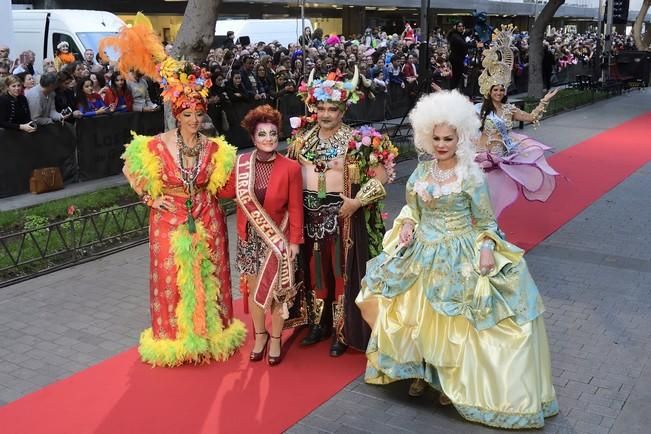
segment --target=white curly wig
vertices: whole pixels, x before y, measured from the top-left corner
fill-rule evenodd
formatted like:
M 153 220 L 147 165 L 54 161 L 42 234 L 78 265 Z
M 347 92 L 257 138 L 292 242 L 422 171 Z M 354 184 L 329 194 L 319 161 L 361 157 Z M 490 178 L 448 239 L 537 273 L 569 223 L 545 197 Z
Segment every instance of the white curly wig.
M 463 177 L 470 176 L 476 179 L 481 179 L 483 175 L 480 168 L 474 161 L 476 151 L 474 143 L 479 135 L 480 121 L 473 104 L 463 95 L 454 89 L 453 91 L 441 91 L 427 95 L 419 99 L 416 105 L 409 114 L 409 119 L 414 132 L 414 140 L 417 150 L 432 155 L 434 154 L 433 143 L 433 132 L 436 125 L 446 124 L 455 129 L 459 138 L 458 147 L 456 154 L 458 159 L 458 173 Z

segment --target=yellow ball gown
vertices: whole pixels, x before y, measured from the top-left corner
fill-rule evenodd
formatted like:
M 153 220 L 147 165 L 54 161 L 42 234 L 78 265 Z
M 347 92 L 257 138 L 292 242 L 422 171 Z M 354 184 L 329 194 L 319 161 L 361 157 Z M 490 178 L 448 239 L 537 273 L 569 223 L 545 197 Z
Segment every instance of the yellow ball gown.
M 485 181 L 482 176 L 458 176 L 453 183 L 441 186 L 431 181 L 431 160 L 419 163 L 407 184 L 407 203 L 384 239 L 384 252 L 368 262 L 366 275 L 356 302 L 373 331 L 366 353 L 368 360 L 364 381 L 373 384 L 384 384 L 403 379 L 423 379 L 436 389 L 445 393 L 464 418 L 491 426 L 513 429 L 543 427 L 545 418 L 559 413 L 552 381 L 549 349 L 542 315 L 544 307 L 537 288 L 529 272 L 521 249 L 504 240 L 494 218 Z M 479 275 L 479 248 L 485 237 L 495 241 L 495 269 L 486 276 Z M 406 247 L 399 245 L 399 232 L 406 220 L 415 223 L 414 240 Z

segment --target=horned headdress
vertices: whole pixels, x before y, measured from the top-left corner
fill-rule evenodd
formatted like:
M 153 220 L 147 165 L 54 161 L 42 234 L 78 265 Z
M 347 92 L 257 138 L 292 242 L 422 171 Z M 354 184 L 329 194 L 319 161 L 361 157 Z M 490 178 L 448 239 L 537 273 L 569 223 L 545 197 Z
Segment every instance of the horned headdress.
M 363 94 L 357 88 L 359 78 L 359 74 L 357 66 L 355 66 L 354 75 L 352 79 L 347 81 L 342 80 L 342 75 L 335 72 L 331 72 L 323 79 L 314 79 L 315 69 L 311 71 L 307 82 L 303 82 L 300 86 L 297 93 L 303 100 L 310 111 L 315 113 L 317 102 L 328 102 L 346 105 L 357 103 Z

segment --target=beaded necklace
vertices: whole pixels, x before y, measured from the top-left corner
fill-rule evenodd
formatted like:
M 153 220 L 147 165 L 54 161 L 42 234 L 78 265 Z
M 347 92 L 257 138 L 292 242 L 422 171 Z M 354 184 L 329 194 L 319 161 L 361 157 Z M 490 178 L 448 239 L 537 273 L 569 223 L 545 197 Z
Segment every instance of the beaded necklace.
M 177 138 L 178 158 L 179 168 L 184 189 L 189 196 L 185 203 L 187 212 L 187 219 L 188 229 L 190 233 L 196 233 L 196 226 L 192 211 L 193 201 L 196 189 L 196 180 L 199 174 L 201 163 L 205 155 L 205 144 L 197 132 L 198 143 L 192 148 L 185 144 L 179 130 L 177 130 Z M 187 168 L 184 165 L 184 156 L 193 157 L 194 161 L 193 165 Z
M 317 161 L 330 161 L 337 158 L 343 157 L 346 153 L 348 145 L 348 129 L 343 124 L 329 139 L 320 139 L 317 130 L 308 138 L 307 145 L 301 151 L 301 155 L 307 160 L 313 163 Z
M 335 159 L 345 157 L 348 149 L 348 141 L 350 137 L 350 128 L 343 123 L 334 134 L 329 139 L 320 139 L 318 134 L 319 129 L 315 128 L 310 136 L 307 140 L 306 146 L 301 149 L 301 157 L 314 165 L 314 170 L 318 175 L 318 196 L 321 200 L 326 197 L 326 178 L 325 174 L 328 169 L 328 162 Z
M 435 182 L 439 184 L 444 184 L 457 174 L 455 173 L 456 165 L 450 169 L 441 169 L 438 165 L 438 160 L 434 159 L 431 166 L 430 172 Z

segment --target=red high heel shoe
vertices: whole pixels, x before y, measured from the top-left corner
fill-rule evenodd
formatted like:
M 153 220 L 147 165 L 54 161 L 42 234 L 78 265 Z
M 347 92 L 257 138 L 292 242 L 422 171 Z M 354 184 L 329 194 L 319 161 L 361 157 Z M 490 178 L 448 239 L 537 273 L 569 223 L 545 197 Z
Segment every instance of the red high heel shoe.
M 258 352 L 251 351 L 250 356 L 250 361 L 255 362 L 257 362 L 263 359 L 265 354 L 267 350 L 269 338 L 269 334 L 266 330 L 262 332 L 255 332 L 255 335 L 263 335 L 263 334 L 267 336 L 267 338 L 264 344 L 262 351 Z
M 277 356 L 273 356 L 269 354 L 267 359 L 270 366 L 274 366 L 279 364 L 281 362 L 282 358 L 282 354 L 281 353 Z M 270 339 L 278 339 L 280 344 L 281 350 L 282 352 L 282 345 L 281 336 L 275 337 L 277 336 L 270 336 Z

